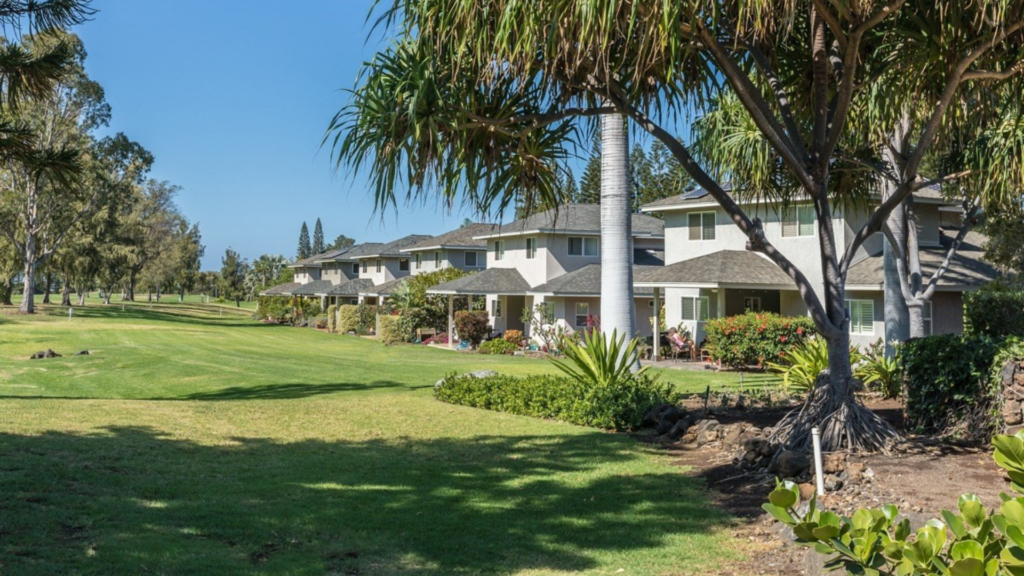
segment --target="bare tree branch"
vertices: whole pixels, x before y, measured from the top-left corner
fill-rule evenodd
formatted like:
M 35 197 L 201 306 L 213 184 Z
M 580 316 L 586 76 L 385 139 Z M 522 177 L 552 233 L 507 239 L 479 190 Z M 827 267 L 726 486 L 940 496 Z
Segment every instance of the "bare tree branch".
M 973 227 L 973 223 L 979 209 L 977 205 L 973 205 L 965 208 L 964 220 L 957 235 L 953 240 L 949 249 L 942 263 L 939 267 L 933 274 L 929 282 L 928 286 L 920 296 L 924 300 L 929 300 L 936 290 L 938 281 L 944 275 L 957 251 L 962 244 L 969 230 Z

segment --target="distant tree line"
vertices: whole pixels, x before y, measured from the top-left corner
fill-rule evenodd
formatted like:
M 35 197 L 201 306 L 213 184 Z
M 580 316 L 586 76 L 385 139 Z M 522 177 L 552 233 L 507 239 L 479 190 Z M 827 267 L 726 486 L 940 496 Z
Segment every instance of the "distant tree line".
M 0 302 L 10 305 L 17 285 L 21 284 L 21 312 L 33 313 L 37 292 L 49 304 L 52 290 L 59 289 L 63 306 L 72 304 L 71 292 L 77 292 L 80 306 L 90 290 L 101 290 L 107 303 L 116 291 L 125 300 L 134 300 L 139 289 L 152 296 L 175 291 L 181 297 L 200 283 L 200 263 L 204 250 L 198 225 L 187 220 L 173 201 L 179 187 L 147 177 L 155 159 L 147 149 L 120 133 L 100 138 L 96 133 L 109 124 L 111 112 L 102 87 L 85 73 L 86 50 L 78 37 L 62 29 L 83 22 L 92 12 L 85 1 L 63 0 L 59 2 L 11 3 L 0 5 L 0 22 L 7 24 L 29 17 L 46 23 L 46 31 L 22 37 L 21 42 L 0 46 L 0 75 L 5 79 L 0 88 L 0 124 L 5 135 L 0 141 Z

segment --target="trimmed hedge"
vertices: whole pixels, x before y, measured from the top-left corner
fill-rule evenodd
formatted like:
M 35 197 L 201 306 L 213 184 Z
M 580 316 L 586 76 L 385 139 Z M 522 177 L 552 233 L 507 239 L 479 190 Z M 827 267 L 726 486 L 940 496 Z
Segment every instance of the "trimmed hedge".
M 777 361 L 788 351 L 816 332 L 813 321 L 806 317 L 786 317 L 768 312 L 749 312 L 740 315 L 710 320 L 704 324 L 707 338 L 707 346 L 715 359 L 727 366 L 738 367 L 753 366 L 764 367 L 767 361 Z
M 990 377 L 994 361 L 1001 348 L 996 341 L 986 336 L 945 334 L 910 340 L 903 345 L 900 356 L 904 372 L 906 396 L 906 418 L 908 426 L 920 432 L 939 432 L 956 428 L 962 421 L 975 419 L 980 411 L 990 410 L 999 397 L 999 384 Z M 991 420 L 985 423 L 971 422 L 971 425 L 994 425 Z
M 350 332 L 354 332 L 358 333 L 360 325 L 360 320 L 359 307 L 356 305 L 342 305 L 338 307 L 337 331 L 343 334 Z
M 484 354 L 511 354 L 518 350 L 518 345 L 509 340 L 501 339 L 494 339 L 485 342 L 479 346 L 479 351 Z
M 964 294 L 964 310 L 965 332 L 970 334 L 983 335 L 998 339 L 1010 336 L 1024 336 L 1024 292 L 1018 291 L 1002 291 L 998 292 L 981 291 Z
M 388 346 L 405 342 L 407 339 L 400 325 L 401 318 L 397 315 L 383 315 L 378 318 L 379 326 L 378 338 L 383 344 Z
M 292 317 L 293 309 L 292 298 L 287 296 L 259 296 L 257 300 L 257 307 L 254 316 L 260 320 L 267 320 L 279 323 L 287 322 Z
M 523 377 L 500 375 L 476 377 L 471 374 L 462 375 L 450 374 L 435 390 L 435 397 L 443 402 L 522 415 L 561 420 L 568 423 L 605 429 L 630 430 L 640 428 L 645 414 L 657 405 L 678 402 L 679 394 L 671 384 L 660 382 L 647 374 L 625 379 L 614 384 L 597 386 L 583 384 L 572 378 L 547 375 L 534 375 Z
M 328 306 L 327 315 L 328 315 L 327 328 L 332 333 L 337 331 L 337 316 L 338 306 L 334 305 Z

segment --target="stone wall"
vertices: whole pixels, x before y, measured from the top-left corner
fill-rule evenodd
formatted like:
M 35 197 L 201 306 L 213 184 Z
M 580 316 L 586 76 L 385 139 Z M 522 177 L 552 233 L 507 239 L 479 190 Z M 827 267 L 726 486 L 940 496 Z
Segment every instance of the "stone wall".
M 1020 359 L 1013 359 L 1006 362 L 1001 369 L 1002 405 L 1002 422 L 1007 434 L 1013 434 L 1024 428 L 1024 388 L 1024 362 Z

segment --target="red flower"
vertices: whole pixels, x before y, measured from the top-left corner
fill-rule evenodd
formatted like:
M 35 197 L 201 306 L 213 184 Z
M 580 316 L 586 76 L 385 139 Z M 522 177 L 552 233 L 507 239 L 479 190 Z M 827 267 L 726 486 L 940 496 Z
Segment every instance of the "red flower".
M 780 336 L 780 342 L 785 342 L 787 341 L 787 337 L 784 335 Z
M 803 335 L 803 331 L 802 327 L 798 327 L 796 331 L 797 334 L 799 335 Z

